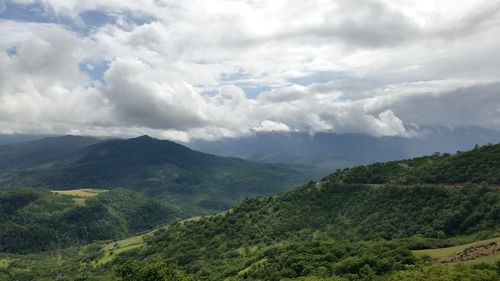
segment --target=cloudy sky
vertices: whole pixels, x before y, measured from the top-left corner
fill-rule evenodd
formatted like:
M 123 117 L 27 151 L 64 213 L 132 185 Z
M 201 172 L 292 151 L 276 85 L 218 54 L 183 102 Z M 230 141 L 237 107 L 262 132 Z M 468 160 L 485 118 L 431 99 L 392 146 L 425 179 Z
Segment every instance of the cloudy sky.
M 159 137 L 187 140 L 191 138 L 215 139 L 226 136 L 239 136 L 261 131 L 281 131 L 363 133 L 379 136 L 411 136 L 415 128 L 426 126 L 478 126 L 500 130 L 500 1 L 482 0 L 372 0 L 272 0 L 14 0 L 0 0 L 0 133 L 59 133 L 130 136 L 147 133 Z

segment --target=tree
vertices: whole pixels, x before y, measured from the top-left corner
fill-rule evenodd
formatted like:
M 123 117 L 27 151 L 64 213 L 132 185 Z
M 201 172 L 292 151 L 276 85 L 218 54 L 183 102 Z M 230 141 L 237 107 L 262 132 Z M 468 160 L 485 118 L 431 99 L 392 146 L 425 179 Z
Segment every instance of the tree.
M 194 281 L 194 280 L 181 271 L 177 269 L 173 266 L 166 263 L 159 258 L 155 258 L 151 261 L 142 263 L 141 262 L 131 261 L 125 263 L 116 269 L 115 272 L 119 281 Z

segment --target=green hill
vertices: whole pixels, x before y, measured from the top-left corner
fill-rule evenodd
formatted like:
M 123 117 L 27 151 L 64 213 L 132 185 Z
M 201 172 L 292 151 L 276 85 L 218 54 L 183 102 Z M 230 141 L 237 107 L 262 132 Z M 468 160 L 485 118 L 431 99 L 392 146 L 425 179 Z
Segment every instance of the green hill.
M 192 214 L 207 213 L 226 209 L 247 197 L 273 194 L 305 181 L 305 176 L 293 170 L 280 168 L 270 164 L 261 164 L 233 158 L 219 157 L 195 151 L 171 141 L 159 140 L 146 136 L 131 139 L 104 141 L 84 148 L 70 155 L 39 165 L 9 173 L 0 178 L 0 184 L 52 189 L 99 188 L 105 189 L 124 188 L 142 192 L 147 195 L 159 197 L 188 211 Z
M 99 240 L 114 239 L 127 236 L 157 226 L 158 224 L 171 222 L 179 216 L 178 212 L 173 208 L 159 201 L 146 197 L 140 193 L 123 190 L 115 190 L 102 193 L 94 197 L 86 199 L 84 205 L 76 204 L 72 196 L 61 195 L 45 190 L 38 190 L 19 188 L 13 189 L 0 189 L 0 252 L 10 252 L 21 253 L 43 251 L 77 244 L 84 244 Z
M 448 280 L 435 278 L 437 273 L 440 278 L 462 277 L 450 280 L 498 280 L 500 274 L 496 265 L 475 265 L 448 269 L 431 265 L 429 260 L 414 255 L 412 250 L 447 247 L 467 243 L 479 239 L 498 236 L 500 228 L 500 190 L 479 187 L 459 188 L 448 188 L 440 186 L 402 187 L 388 187 L 338 184 L 333 182 L 324 182 L 320 184 L 312 183 L 301 188 L 274 196 L 246 200 L 229 211 L 209 216 L 177 222 L 145 235 L 103 245 L 94 258 L 75 267 L 74 259 L 87 250 L 81 250 L 58 267 L 58 271 L 71 276 L 86 276 L 92 280 L 150 280 L 138 278 L 166 269 L 196 280 L 383 280 Z M 38 276 L 53 277 L 56 271 L 49 273 L 29 272 Z M 43 256 L 50 268 L 55 259 Z M 19 264 L 10 264 L 10 270 L 18 270 Z M 128 272 L 131 279 L 124 278 L 124 272 Z M 178 280 L 174 279 L 152 279 L 157 280 Z
M 190 274 L 207 274 L 207 280 L 278 280 L 312 275 L 320 277 L 337 275 L 346 277 L 351 274 L 362 277 L 364 269 L 369 274 L 379 275 L 402 269 L 417 262 L 410 250 L 420 248 L 440 246 L 452 243 L 450 238 L 479 232 L 488 233 L 500 229 L 500 190 L 473 187 L 466 189 L 453 189 L 441 187 L 373 187 L 358 185 L 340 185 L 332 183 L 324 183 L 320 185 L 313 184 L 278 196 L 248 200 L 228 212 L 194 221 L 175 224 L 147 240 L 146 246 L 140 250 L 123 258 L 126 259 L 143 259 L 158 253 L 166 263 L 177 265 Z
M 479 147 L 467 152 L 458 152 L 452 155 L 435 153 L 434 155 L 399 161 L 388 162 L 350 168 L 339 171 L 328 177 L 331 180 L 346 183 L 357 183 L 380 184 L 386 183 L 393 184 L 438 183 L 449 184 L 463 184 L 469 182 L 475 183 L 496 184 L 500 184 L 500 145 L 487 145 Z

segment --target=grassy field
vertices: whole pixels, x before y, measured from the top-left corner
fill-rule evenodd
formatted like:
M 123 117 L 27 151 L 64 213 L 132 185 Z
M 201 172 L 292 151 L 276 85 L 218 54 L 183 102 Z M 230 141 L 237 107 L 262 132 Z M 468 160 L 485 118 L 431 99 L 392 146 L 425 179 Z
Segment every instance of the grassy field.
M 162 227 L 158 228 L 140 235 L 135 236 L 131 237 L 121 240 L 110 243 L 103 247 L 102 249 L 104 253 L 102 257 L 96 261 L 95 261 L 94 265 L 98 266 L 109 262 L 113 260 L 114 256 L 120 253 L 140 247 L 144 245 L 144 236 L 151 235 L 155 232 L 168 227 L 167 225 Z
M 7 268 L 12 261 L 11 259 L 7 258 L 3 259 L 0 259 L 0 268 Z
M 144 245 L 144 237 L 148 235 L 152 235 L 156 232 L 169 227 L 167 225 L 152 230 L 146 233 L 120 240 L 110 243 L 103 247 L 104 254 L 101 258 L 94 262 L 94 265 L 97 266 L 105 264 L 113 260 L 114 256 L 120 253 L 130 250 L 138 248 Z M 201 219 L 201 216 L 197 216 L 182 220 L 178 222 L 182 224 L 192 221 L 197 221 Z M 220 215 L 219 213 L 215 215 Z
M 65 190 L 52 190 L 53 193 L 57 193 L 57 194 L 70 196 L 75 197 L 84 198 L 88 198 L 96 196 L 101 193 L 106 192 L 109 190 L 100 189 L 96 189 L 86 188 L 85 189 Z
M 100 259 L 95 262 L 95 265 L 102 265 L 106 263 L 111 261 L 114 257 L 116 255 L 120 253 L 140 247 L 144 244 L 143 238 L 146 234 L 135 236 L 129 238 L 117 241 L 109 244 L 104 247 L 103 248 L 104 255 Z
M 470 249 L 481 247 L 493 243 L 500 245 L 500 237 L 496 237 L 491 239 L 483 240 L 471 243 L 460 245 L 452 247 L 432 249 L 421 250 L 417 250 L 413 251 L 413 254 L 420 257 L 425 256 L 431 257 L 433 261 L 438 262 L 446 262 L 447 258 L 458 256 Z M 453 261 L 449 263 L 466 263 L 470 264 L 479 263 L 494 263 L 500 260 L 500 251 L 495 251 L 497 252 L 491 254 L 477 257 L 473 259 L 461 261 Z
M 52 190 L 51 192 L 61 195 L 73 197 L 73 200 L 77 206 L 85 206 L 86 202 L 87 199 L 90 198 L 94 197 L 104 192 L 110 191 L 108 190 L 100 189 L 84 188 L 86 189 L 65 190 Z

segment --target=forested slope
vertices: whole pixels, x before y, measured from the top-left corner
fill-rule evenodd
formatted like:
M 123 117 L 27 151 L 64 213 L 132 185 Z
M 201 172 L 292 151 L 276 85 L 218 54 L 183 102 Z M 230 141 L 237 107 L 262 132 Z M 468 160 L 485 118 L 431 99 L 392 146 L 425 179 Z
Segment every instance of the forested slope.
M 500 184 L 500 144 L 482 146 L 466 152 L 458 152 L 452 155 L 448 154 L 441 154 L 437 153 L 433 155 L 406 160 L 380 163 L 364 166 L 359 166 L 339 171 L 328 177 L 329 180 L 346 183 L 359 183 L 380 184 L 384 183 L 405 184 L 425 183 L 460 184 L 469 182 L 491 184 Z
M 46 190 L 38 190 L 19 188 L 0 189 L 0 252 L 8 252 L 19 253 L 34 252 L 93 242 L 99 240 L 119 238 L 157 226 L 158 224 L 171 222 L 180 215 L 175 209 L 154 199 L 148 198 L 139 193 L 123 190 L 110 191 L 86 200 L 84 206 L 77 206 L 71 197 L 58 195 Z
M 446 245 L 451 237 L 476 233 L 491 234 L 500 228 L 500 190 L 475 187 L 459 189 L 429 186 L 421 187 L 374 187 L 359 185 L 341 185 L 331 182 L 319 184 L 313 184 L 277 196 L 247 200 L 229 212 L 188 222 L 174 224 L 165 231 L 150 239 L 143 250 L 128 254 L 122 261 L 146 258 L 158 253 L 167 264 L 176 264 L 182 269 L 200 278 L 205 274 L 206 280 L 278 280 L 312 275 L 322 277 L 337 275 L 346 277 L 352 275 L 359 277 L 384 274 L 416 263 L 416 258 L 411 255 L 410 249 Z

